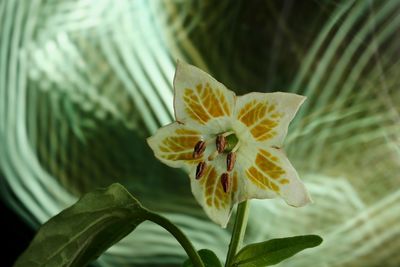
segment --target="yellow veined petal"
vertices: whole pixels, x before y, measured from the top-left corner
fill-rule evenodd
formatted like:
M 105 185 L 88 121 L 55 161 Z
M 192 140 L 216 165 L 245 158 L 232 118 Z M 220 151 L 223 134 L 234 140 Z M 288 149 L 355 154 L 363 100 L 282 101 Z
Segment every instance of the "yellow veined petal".
M 229 175 L 229 184 L 227 192 L 224 191 L 221 181 L 221 176 L 226 170 L 226 156 L 220 155 L 214 160 L 206 163 L 207 165 L 204 175 L 198 180 L 195 179 L 195 169 L 190 173 L 192 192 L 196 199 L 202 207 L 211 220 L 225 228 L 231 214 L 233 205 L 237 202 L 237 198 L 241 187 L 239 184 L 240 180 L 237 171 L 232 171 Z
M 274 198 L 280 195 L 289 205 L 298 207 L 303 206 L 311 201 L 308 193 L 304 185 L 300 180 L 296 171 L 291 164 L 282 150 L 273 148 L 266 148 L 263 146 L 256 146 L 249 144 L 240 147 L 237 157 L 238 166 L 234 167 L 238 172 L 240 179 L 243 179 L 242 183 L 245 189 L 238 198 L 241 201 L 245 199 L 257 198 L 259 199 Z
M 176 120 L 183 123 L 193 122 L 196 124 L 206 125 L 215 118 L 229 117 L 233 114 L 235 102 L 235 94 L 208 74 L 198 68 L 180 61 L 178 61 L 174 81 L 174 104 Z
M 186 126 L 179 123 L 175 122 L 161 128 L 152 136 L 147 139 L 148 144 L 152 149 L 156 157 L 164 163 L 172 167 L 190 167 L 196 164 L 202 160 L 202 157 L 194 159 L 193 156 L 193 151 L 195 146 L 202 138 L 201 132 L 195 128 Z
M 295 115 L 300 106 L 304 102 L 305 97 L 295 94 L 289 93 L 277 92 L 275 93 L 252 93 L 238 97 L 236 105 L 235 116 L 240 123 L 247 128 L 248 133 L 244 135 L 252 138 L 255 142 L 260 142 L 274 146 L 281 147 L 284 139 L 287 133 L 288 125 Z

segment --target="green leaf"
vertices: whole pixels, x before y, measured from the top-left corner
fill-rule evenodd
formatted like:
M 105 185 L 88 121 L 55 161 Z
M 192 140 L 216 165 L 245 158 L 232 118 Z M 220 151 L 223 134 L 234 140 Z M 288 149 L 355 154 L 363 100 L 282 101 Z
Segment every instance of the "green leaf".
M 76 203 L 49 220 L 41 227 L 28 248 L 20 257 L 13 267 L 33 267 L 40 266 L 53 267 L 61 267 L 84 266 L 96 258 L 107 249 L 127 235 L 146 219 L 147 210 L 143 208 L 139 202 L 120 184 L 114 184 L 105 189 L 100 189 L 85 195 Z
M 234 259 L 232 266 L 243 267 L 267 266 L 276 264 L 286 259 L 307 248 L 315 247 L 322 243 L 322 238 L 316 235 L 308 235 L 304 236 L 299 236 L 269 240 L 264 242 L 252 244 L 245 247 L 238 252 Z
M 202 249 L 198 251 L 198 253 L 203 261 L 205 266 L 206 267 L 222 267 L 220 260 L 218 258 L 213 251 L 206 249 Z M 183 263 L 183 267 L 193 267 L 193 265 L 189 258 Z

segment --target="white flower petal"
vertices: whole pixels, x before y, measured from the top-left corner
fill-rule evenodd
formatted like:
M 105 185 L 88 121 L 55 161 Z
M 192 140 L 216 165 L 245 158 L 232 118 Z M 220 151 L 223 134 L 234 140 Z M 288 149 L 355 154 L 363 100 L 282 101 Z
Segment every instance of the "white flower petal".
M 239 197 L 239 201 L 252 198 L 265 199 L 281 196 L 289 205 L 298 207 L 303 206 L 311 201 L 308 193 L 304 185 L 300 180 L 297 173 L 281 149 L 269 148 L 262 146 L 254 146 L 254 144 L 249 144 L 240 147 L 237 157 L 238 165 L 234 170 L 238 170 L 239 178 L 243 180 L 242 183 L 241 195 Z
M 174 80 L 174 100 L 175 116 L 177 121 L 187 124 L 207 125 L 211 122 L 215 122 L 209 127 L 223 123 L 220 119 L 223 117 L 231 117 L 233 113 L 235 104 L 235 94 L 208 74 L 198 68 L 180 61 L 177 64 L 177 68 Z M 224 124 L 219 126 L 223 128 Z
M 169 166 L 177 168 L 180 167 L 186 167 L 190 169 L 193 165 L 197 165 L 203 158 L 194 159 L 192 157 L 194 148 L 198 141 L 203 139 L 201 132 L 201 130 L 193 126 L 189 127 L 179 123 L 175 122 L 161 128 L 152 136 L 147 139 L 149 145 L 158 159 Z
M 219 155 L 216 159 L 207 163 L 206 171 L 200 179 L 196 180 L 195 175 L 196 171 L 194 167 L 190 174 L 192 192 L 196 199 L 202 207 L 211 220 L 225 228 L 232 212 L 233 205 L 237 202 L 237 197 L 239 193 L 240 187 L 238 184 L 239 180 L 238 173 L 235 171 L 231 172 L 229 176 L 229 183 L 227 192 L 224 191 L 221 181 L 221 176 L 226 170 L 226 155 Z
M 252 93 L 241 96 L 238 97 L 236 105 L 235 116 L 240 123 L 247 129 L 247 133 L 243 133 L 245 137 L 251 137 L 255 142 L 259 142 L 273 146 L 281 147 L 284 139 L 287 133 L 289 123 L 292 120 L 300 106 L 304 101 L 306 97 L 290 93 L 277 92 L 275 93 Z

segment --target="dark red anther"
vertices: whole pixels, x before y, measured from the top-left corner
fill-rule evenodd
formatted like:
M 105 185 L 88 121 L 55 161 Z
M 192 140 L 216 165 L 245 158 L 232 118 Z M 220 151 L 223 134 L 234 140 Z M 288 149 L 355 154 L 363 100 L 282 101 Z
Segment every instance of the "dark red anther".
M 236 160 L 236 153 L 234 152 L 229 152 L 227 156 L 226 163 L 227 161 L 227 171 L 229 172 L 233 170 Z
M 198 142 L 197 142 L 194 148 L 193 154 L 193 158 L 198 158 L 202 155 L 206 148 L 206 142 L 201 140 Z
M 216 146 L 218 153 L 223 153 L 225 149 L 226 145 L 226 139 L 224 135 L 218 135 L 216 139 Z
M 194 177 L 198 180 L 203 176 L 206 168 L 206 164 L 205 162 L 201 162 L 197 165 L 196 170 L 196 177 Z
M 221 183 L 224 191 L 226 194 L 229 190 L 229 174 L 227 173 L 223 173 L 221 176 Z

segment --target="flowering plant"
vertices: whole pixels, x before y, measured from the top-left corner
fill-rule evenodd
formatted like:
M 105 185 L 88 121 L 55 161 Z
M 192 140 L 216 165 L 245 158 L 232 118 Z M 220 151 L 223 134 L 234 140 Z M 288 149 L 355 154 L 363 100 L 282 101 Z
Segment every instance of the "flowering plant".
M 174 103 L 176 121 L 158 130 L 148 141 L 157 158 L 171 167 L 182 168 L 189 174 L 193 194 L 211 220 L 223 227 L 227 225 L 234 206 L 239 202 L 226 260 L 224 266 L 264 266 L 276 264 L 304 249 L 319 245 L 323 241 L 319 236 L 311 235 L 274 239 L 241 248 L 248 217 L 248 200 L 253 198 L 264 199 L 282 197 L 289 205 L 299 207 L 311 202 L 304 184 L 299 179 L 298 174 L 285 155 L 282 148 L 289 124 L 306 97 L 283 92 L 269 93 L 252 93 L 238 97 L 224 86 L 202 70 L 182 62 L 178 62 L 174 83 L 175 96 Z M 54 217 L 44 224 L 28 248 L 13 266 L 84 266 L 96 258 L 108 248 L 132 231 L 141 223 L 147 220 L 159 224 L 172 234 L 187 252 L 189 259 L 184 262 L 184 266 L 221 266 L 221 262 L 211 250 L 205 249 L 196 251 L 188 238 L 173 224 L 165 218 L 145 208 L 119 184 L 114 184 L 106 189 L 100 189 L 85 195 L 75 204 Z
M 282 145 L 290 122 L 305 98 L 299 95 L 279 92 L 275 93 L 252 93 L 238 97 L 224 86 L 202 70 L 182 62 L 178 62 L 174 83 L 175 96 L 174 103 L 176 121 L 158 130 L 155 135 L 149 138 L 148 142 L 156 157 L 169 166 L 184 168 L 190 175 L 192 191 L 197 200 L 211 219 L 222 226 L 226 226 L 233 207 L 236 203 L 253 198 L 273 198 L 277 196 L 282 196 L 290 206 L 302 206 L 311 201 L 303 184 L 299 179 L 297 173 L 286 157 L 282 149 Z

